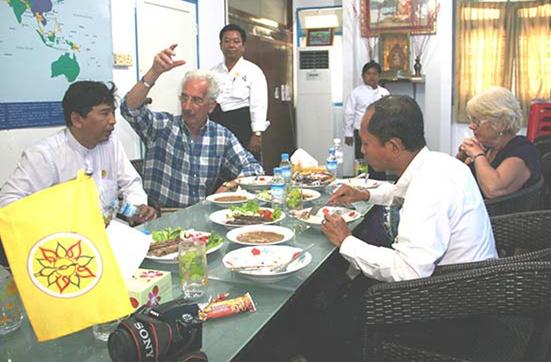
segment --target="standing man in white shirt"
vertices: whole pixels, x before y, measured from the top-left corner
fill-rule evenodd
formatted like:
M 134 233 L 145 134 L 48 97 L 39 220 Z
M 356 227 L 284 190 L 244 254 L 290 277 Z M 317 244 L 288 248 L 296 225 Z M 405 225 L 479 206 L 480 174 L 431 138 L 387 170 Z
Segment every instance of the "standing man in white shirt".
M 368 106 L 374 102 L 389 94 L 389 92 L 386 88 L 379 86 L 379 76 L 381 72 L 381 66 L 376 62 L 371 60 L 362 67 L 362 76 L 363 84 L 353 89 L 345 104 L 344 115 L 344 127 L 345 143 L 349 146 L 354 145 L 355 155 L 355 159 L 362 159 L 361 146 L 359 131 L 362 118 Z M 371 178 L 380 178 L 384 179 L 384 174 L 377 174 L 370 171 Z
M 218 105 L 210 115 L 210 119 L 224 126 L 236 135 L 241 144 L 250 151 L 259 161 L 262 144 L 262 133 L 268 128 L 267 113 L 268 102 L 266 77 L 261 69 L 253 63 L 244 59 L 243 54 L 245 50 L 246 32 L 236 24 L 228 24 L 219 32 L 220 48 L 224 56 L 224 61 L 212 69 L 217 73 L 217 79 L 220 86 L 220 93 L 217 99 Z

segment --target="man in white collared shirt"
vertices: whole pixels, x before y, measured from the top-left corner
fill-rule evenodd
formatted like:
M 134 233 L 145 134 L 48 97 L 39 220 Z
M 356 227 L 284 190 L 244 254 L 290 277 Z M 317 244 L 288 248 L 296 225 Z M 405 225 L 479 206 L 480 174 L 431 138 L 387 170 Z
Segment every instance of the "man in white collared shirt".
M 131 164 L 120 142 L 113 134 L 116 121 L 114 116 L 115 104 L 115 85 L 110 88 L 100 82 L 80 81 L 72 84 L 65 94 L 62 104 L 67 127 L 48 137 L 24 151 L 15 170 L 0 190 L 0 208 L 7 205 L 33 193 L 76 177 L 78 170 L 91 170 L 99 192 L 101 204 L 105 213 L 121 195 L 127 203 L 137 205 L 138 213 L 132 221 L 136 223 L 140 223 L 153 219 L 156 215 L 155 209 L 147 205 L 147 196 L 142 187 L 142 180 Z
M 267 113 L 268 100 L 267 95 L 267 83 L 265 75 L 259 67 L 253 63 L 244 59 L 243 54 L 245 50 L 246 34 L 242 28 L 234 24 L 228 24 L 219 33 L 221 51 L 224 55 L 224 61 L 212 69 L 217 75 L 217 79 L 220 86 L 220 93 L 217 99 L 218 105 L 210 115 L 210 119 L 226 127 L 236 135 L 242 145 L 248 149 L 259 159 L 262 143 L 262 133 L 268 128 Z
M 344 127 L 345 143 L 350 146 L 355 145 L 355 158 L 359 159 L 363 158 L 360 148 L 361 142 L 359 135 L 359 131 L 362 118 L 368 106 L 384 96 L 389 95 L 389 91 L 386 88 L 379 86 L 379 76 L 381 72 L 381 68 L 379 64 L 371 60 L 362 67 L 362 76 L 363 84 L 353 89 L 345 104 L 344 113 Z
M 381 205 L 391 205 L 396 198 L 403 199 L 397 233 L 391 248 L 372 246 L 353 236 L 341 217 L 336 215 L 327 215 L 322 230 L 329 240 L 338 247 L 342 256 L 350 263 L 354 275 L 361 271 L 368 277 L 384 281 L 396 281 L 427 277 L 431 275 L 437 265 L 478 261 L 497 257 L 491 225 L 481 194 L 471 173 L 465 165 L 447 154 L 429 151 L 424 136 L 422 113 L 415 101 L 407 96 L 387 96 L 371 105 L 363 117 L 360 134 L 362 141 L 362 153 L 376 171 L 389 171 L 400 178 L 395 185 L 387 184 L 366 192 L 343 186 L 330 198 L 330 202 L 343 203 L 365 200 Z

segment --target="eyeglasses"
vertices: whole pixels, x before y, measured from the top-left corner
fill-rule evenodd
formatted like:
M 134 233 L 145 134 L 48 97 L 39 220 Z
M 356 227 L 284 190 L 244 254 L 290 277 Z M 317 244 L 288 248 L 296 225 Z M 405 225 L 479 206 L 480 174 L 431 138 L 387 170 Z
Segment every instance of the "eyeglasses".
M 192 104 L 197 106 L 201 106 L 205 103 L 205 99 L 197 96 L 191 97 L 185 94 L 181 94 L 179 97 L 180 102 L 185 103 L 187 103 L 190 99 Z
M 471 116 L 467 116 L 468 122 L 476 126 L 477 128 L 488 122 L 488 120 L 481 120 Z

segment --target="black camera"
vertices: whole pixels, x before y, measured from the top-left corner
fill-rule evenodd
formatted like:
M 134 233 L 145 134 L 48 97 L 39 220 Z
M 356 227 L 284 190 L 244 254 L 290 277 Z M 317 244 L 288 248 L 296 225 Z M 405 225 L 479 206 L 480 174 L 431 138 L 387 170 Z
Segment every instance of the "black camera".
M 114 332 L 108 338 L 108 348 L 111 359 L 115 362 L 154 361 L 175 361 L 185 355 L 201 349 L 202 343 L 202 322 L 197 318 L 198 310 L 197 304 L 190 304 L 182 298 L 153 307 L 142 307 L 129 317 L 122 321 Z

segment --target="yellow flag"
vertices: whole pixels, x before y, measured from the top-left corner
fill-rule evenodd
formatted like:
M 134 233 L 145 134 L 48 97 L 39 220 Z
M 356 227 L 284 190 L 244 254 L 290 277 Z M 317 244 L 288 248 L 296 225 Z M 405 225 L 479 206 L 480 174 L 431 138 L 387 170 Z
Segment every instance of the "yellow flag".
M 81 172 L 77 179 L 45 189 L 0 209 L 0 236 L 22 300 L 31 324 L 39 341 L 46 341 L 78 331 L 93 325 L 116 319 L 131 313 L 132 311 L 124 281 L 110 247 L 100 209 L 98 193 L 93 179 Z

